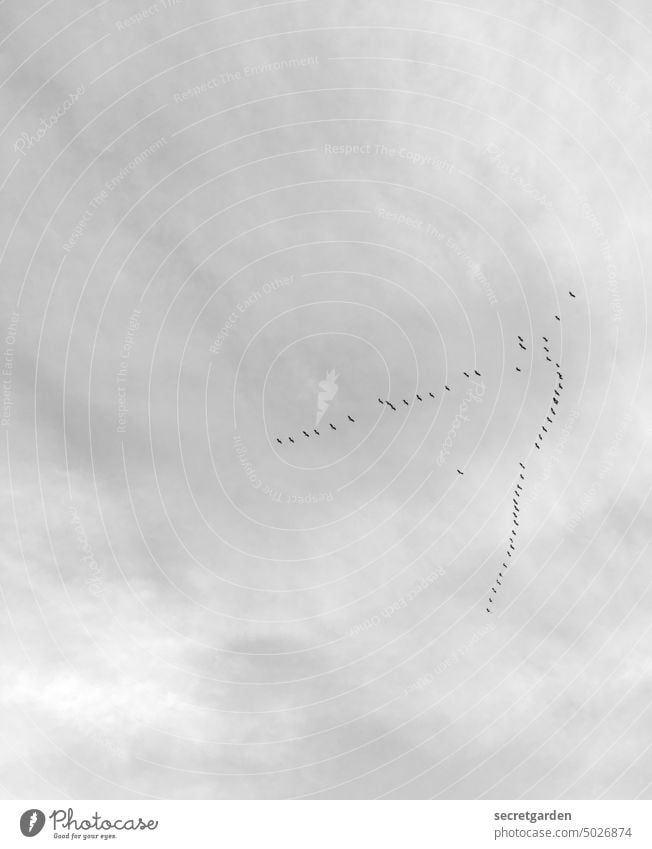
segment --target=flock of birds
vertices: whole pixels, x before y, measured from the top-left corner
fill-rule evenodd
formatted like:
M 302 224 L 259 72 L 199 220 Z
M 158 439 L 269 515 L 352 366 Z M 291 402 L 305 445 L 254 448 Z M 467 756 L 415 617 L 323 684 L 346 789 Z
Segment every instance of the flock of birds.
M 512 527 L 505 559 L 502 563 L 503 570 L 507 571 L 510 559 L 515 551 L 516 539 L 520 527 L 518 519 L 520 514 L 519 500 L 522 494 L 526 468 L 524 462 L 519 462 L 520 470 L 518 479 L 512 497 Z M 556 411 L 563 389 L 563 374 L 560 369 L 560 363 L 555 363 L 558 379 L 551 398 L 551 404 L 545 419 L 549 427 L 544 424 L 540 425 L 540 430 L 534 443 L 534 447 L 539 451 L 553 423 L 551 416 L 556 416 Z M 504 578 L 504 572 L 499 570 L 488 599 L 490 605 L 494 604 L 494 598 L 498 593 L 497 587 L 503 586 L 500 578 Z M 543 335 L 543 350 L 546 355 L 546 361 L 552 363 L 549 346 L 549 339 Z M 517 337 L 519 347 L 523 350 L 528 350 L 521 335 Z M 487 613 L 491 613 L 492 609 L 489 605 L 486 609 Z M 520 372 L 521 368 L 516 365 L 516 371 Z M 574 293 L 570 292 L 571 297 L 575 298 Z
M 495 597 L 509 567 L 509 563 L 516 550 L 516 540 L 520 526 L 519 522 L 520 508 L 519 500 L 523 491 L 526 467 L 523 462 L 519 462 L 520 469 L 512 498 L 512 527 L 505 558 L 501 565 L 504 571 L 499 570 L 490 591 L 486 612 L 492 614 L 491 605 L 495 604 Z M 533 447 L 540 450 L 557 413 L 556 408 L 560 401 L 564 378 L 559 362 L 553 363 L 557 371 L 557 383 L 553 390 L 550 407 L 545 418 L 546 423 L 542 423 Z M 543 347 L 546 361 L 552 365 L 553 361 L 550 355 L 549 338 L 542 335 Z M 377 402 L 397 413 L 397 406 L 389 400 L 378 397 Z M 517 339 L 519 350 L 528 351 L 524 338 L 518 334 Z M 416 393 L 414 403 L 424 403 L 424 397 Z M 410 406 L 408 399 L 402 399 L 402 404 L 406 407 Z M 355 423 L 355 419 L 351 415 L 347 415 L 348 422 Z M 302 431 L 304 438 L 310 438 L 311 434 L 304 430 Z M 437 399 L 431 390 L 427 394 L 432 400 Z M 330 421 L 329 426 L 331 430 L 336 431 L 337 427 Z M 471 379 L 470 372 L 463 371 L 464 377 Z M 289 443 L 295 444 L 294 437 L 288 436 Z M 570 290 L 568 295 L 575 300 L 576 295 Z M 313 432 L 318 438 L 321 432 L 314 428 Z M 473 374 L 478 377 L 483 376 L 475 369 Z M 516 365 L 516 372 L 522 372 L 521 366 Z M 444 384 L 444 390 L 450 392 L 451 388 Z M 276 441 L 283 446 L 281 438 L 277 437 Z M 464 476 L 463 471 L 458 468 L 457 473 Z M 555 314 L 555 320 L 560 321 L 560 316 Z
M 397 407 L 391 402 L 378 397 L 378 402 L 382 405 L 386 406 L 396 413 Z M 418 392 L 415 396 L 415 401 L 423 404 L 423 398 Z M 305 430 L 301 430 L 305 438 L 310 438 L 312 435 Z M 428 396 L 433 400 L 437 398 L 432 391 L 428 391 Z M 410 402 L 402 398 L 402 402 L 406 407 L 410 407 Z M 329 426 L 334 432 L 338 428 L 330 421 Z M 314 427 L 313 432 L 318 438 L 322 434 Z M 287 437 L 289 443 L 295 444 L 295 439 L 291 436 Z M 351 415 L 347 415 L 348 421 L 352 423 L 356 421 Z M 278 444 L 284 445 L 280 437 L 275 437 Z M 463 371 L 465 377 L 470 379 L 471 376 L 469 372 Z M 479 371 L 474 370 L 474 375 L 478 377 L 482 376 Z M 450 392 L 451 390 L 448 385 L 444 385 L 444 390 Z M 459 469 L 457 469 L 459 475 L 465 474 Z

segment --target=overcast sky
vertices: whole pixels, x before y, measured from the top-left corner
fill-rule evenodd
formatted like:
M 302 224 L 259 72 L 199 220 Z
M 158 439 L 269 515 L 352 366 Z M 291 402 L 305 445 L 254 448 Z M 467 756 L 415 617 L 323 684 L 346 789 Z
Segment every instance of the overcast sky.
M 0 785 L 5 798 L 650 798 L 651 694 L 649 313 L 652 107 L 652 12 L 644 0 L 556 2 L 239 2 L 49 3 L 2 4 L 0 222 L 2 349 L 2 533 Z

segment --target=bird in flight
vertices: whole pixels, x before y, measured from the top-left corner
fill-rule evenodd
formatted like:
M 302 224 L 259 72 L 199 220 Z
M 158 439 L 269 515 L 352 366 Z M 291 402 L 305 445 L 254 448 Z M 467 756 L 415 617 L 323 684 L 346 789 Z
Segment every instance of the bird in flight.
M 303 433 L 308 439 L 310 435 L 304 430 Z
M 422 399 L 421 396 L 417 394 L 416 397 L 421 403 Z
M 560 317 L 557 315 L 555 315 L 555 319 L 559 321 L 560 321 Z
M 288 437 L 289 441 L 293 444 L 294 444 L 294 441 L 292 437 Z
M 378 398 L 378 402 L 382 405 L 384 403 L 381 398 Z
M 409 406 L 409 402 L 408 404 L 407 400 L 403 399 L 403 403 L 407 406 Z
M 318 430 L 314 429 L 314 433 L 319 436 L 320 434 Z
M 338 429 L 331 423 L 329 423 L 331 428 L 334 430 Z
M 521 372 L 521 370 L 517 365 L 516 370 L 516 371 Z
M 446 385 L 445 384 L 445 389 L 448 391 L 450 391 L 450 388 Z
M 573 292 L 569 290 L 569 295 L 574 298 L 577 296 L 573 293 Z
M 459 475 L 463 475 L 464 473 L 458 469 L 457 470 L 457 471 Z
M 476 370 L 474 370 L 475 375 L 480 376 L 482 375 Z
M 430 397 L 434 399 L 435 397 L 433 393 L 431 392 L 429 392 Z
M 282 442 L 280 438 L 277 438 L 277 442 L 280 444 L 282 444 Z
M 355 420 L 349 415 L 347 415 L 347 417 L 351 422 L 355 422 Z
M 517 337 L 520 342 L 523 342 L 524 341 L 522 336 L 518 335 L 520 336 Z
M 523 350 L 527 350 L 525 346 L 521 343 L 519 343 L 519 345 Z
M 540 450 L 540 446 L 535 442 L 535 447 Z
M 396 408 L 388 401 L 387 400 L 387 405 L 394 411 L 396 411 Z
M 543 341 L 545 341 L 547 343 L 549 341 L 547 337 L 543 336 Z
M 465 372 L 463 372 L 464 376 L 466 376 L 468 378 L 470 377 L 469 373 Z
M 521 467 L 521 468 L 525 469 L 525 465 L 521 462 L 519 462 L 519 464 Z

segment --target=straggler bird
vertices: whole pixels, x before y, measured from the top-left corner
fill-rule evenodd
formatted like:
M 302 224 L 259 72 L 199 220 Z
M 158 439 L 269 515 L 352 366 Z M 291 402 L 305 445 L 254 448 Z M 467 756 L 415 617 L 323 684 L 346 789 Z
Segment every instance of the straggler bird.
M 573 293 L 573 292 L 569 290 L 569 295 L 574 298 L 577 296 Z
M 555 319 L 559 321 L 560 321 L 560 317 L 557 315 L 555 315 Z
M 518 367 L 516 367 L 516 371 L 521 372 L 521 369 Z
M 464 473 L 458 469 L 457 470 L 458 474 L 463 475 Z

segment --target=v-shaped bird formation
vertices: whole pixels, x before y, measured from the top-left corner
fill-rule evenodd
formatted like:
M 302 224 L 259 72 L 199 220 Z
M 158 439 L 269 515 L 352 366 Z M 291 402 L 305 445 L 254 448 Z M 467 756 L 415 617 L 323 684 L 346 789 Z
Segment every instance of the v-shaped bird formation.
M 512 497 L 512 518 L 510 534 L 503 561 L 490 590 L 486 612 L 491 614 L 508 570 L 516 553 L 517 538 L 520 529 L 521 507 L 520 502 L 526 480 L 526 464 L 519 461 L 518 475 Z M 533 443 L 535 450 L 540 451 L 555 421 L 557 410 L 564 387 L 564 377 L 559 363 L 555 361 L 556 382 L 551 395 L 549 408 Z M 394 403 L 388 399 L 378 397 L 376 402 L 394 413 L 399 409 L 409 408 L 413 405 L 425 404 L 424 399 L 436 400 L 436 396 L 430 389 L 428 392 L 416 393 L 414 398 L 410 401 L 404 398 Z M 549 336 L 542 336 L 542 351 L 546 361 L 552 365 Z M 526 339 L 518 334 L 516 341 L 519 350 L 527 351 Z M 306 439 L 312 435 L 321 436 L 321 432 L 314 428 L 311 435 L 306 429 L 301 432 Z M 348 413 L 346 417 L 348 423 L 356 424 L 356 420 Z M 461 372 L 465 378 L 471 380 L 472 376 L 470 371 Z M 295 444 L 294 436 L 287 436 L 288 444 Z M 479 378 L 483 375 L 475 368 L 472 375 Z M 330 431 L 337 431 L 336 425 L 329 421 Z M 521 365 L 515 365 L 516 372 L 523 373 Z M 451 393 L 451 387 L 445 384 L 443 390 Z M 276 441 L 281 445 L 285 444 L 281 438 L 277 436 Z M 459 476 L 464 476 L 465 472 L 458 468 L 457 472 Z M 570 290 L 568 295 L 575 300 L 576 295 Z M 561 322 L 559 315 L 555 314 L 554 319 Z

